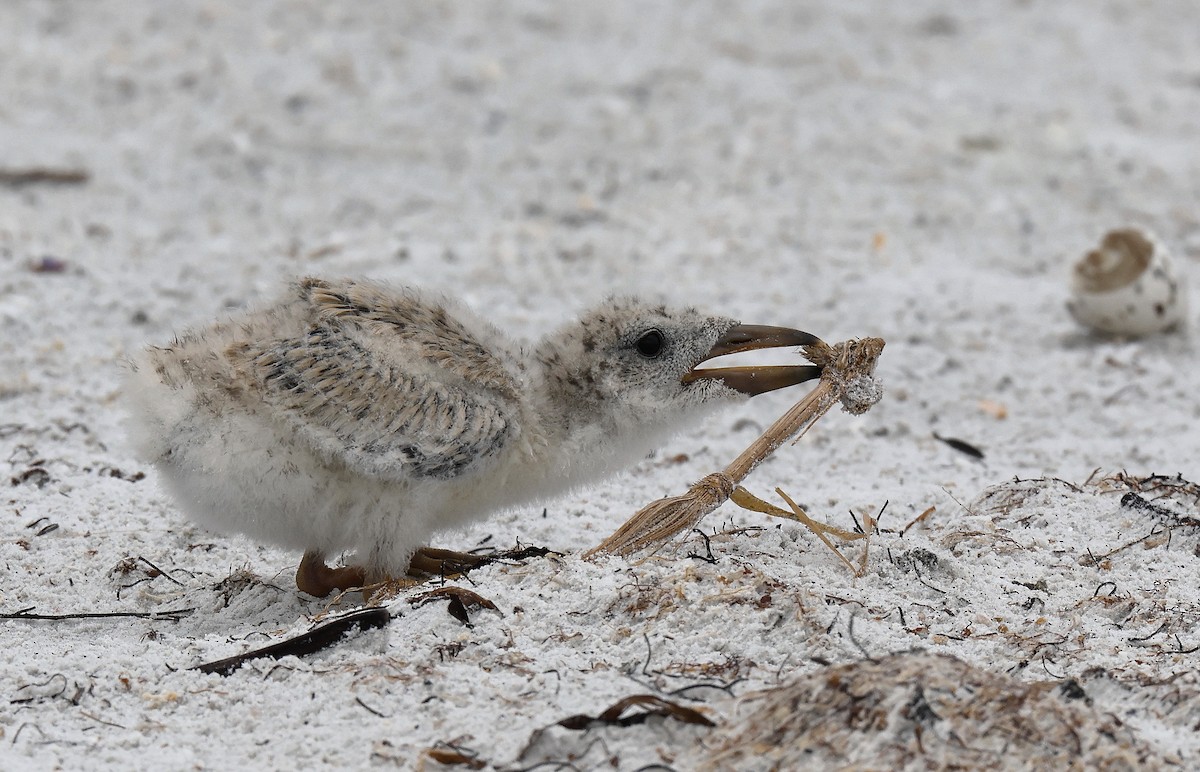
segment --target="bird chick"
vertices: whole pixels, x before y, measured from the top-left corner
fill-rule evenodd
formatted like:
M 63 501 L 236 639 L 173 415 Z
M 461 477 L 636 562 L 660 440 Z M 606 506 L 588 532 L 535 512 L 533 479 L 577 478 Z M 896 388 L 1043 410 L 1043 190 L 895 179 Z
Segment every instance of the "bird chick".
M 306 278 L 271 305 L 179 336 L 170 346 L 149 348 L 133 359 L 128 384 L 134 442 L 187 514 L 206 526 L 305 551 L 296 584 L 316 596 L 400 575 L 411 569 L 433 570 L 456 553 L 421 549 L 433 533 L 467 524 L 497 511 L 546 499 L 613 473 L 642 458 L 663 439 L 720 406 L 820 376 L 818 366 L 697 368 L 710 358 L 751 349 L 812 344 L 816 337 L 794 329 L 740 325 L 732 319 L 626 299 L 612 299 L 532 345 L 520 345 L 452 300 L 366 281 Z M 330 569 L 324 556 L 354 549 L 359 565 Z

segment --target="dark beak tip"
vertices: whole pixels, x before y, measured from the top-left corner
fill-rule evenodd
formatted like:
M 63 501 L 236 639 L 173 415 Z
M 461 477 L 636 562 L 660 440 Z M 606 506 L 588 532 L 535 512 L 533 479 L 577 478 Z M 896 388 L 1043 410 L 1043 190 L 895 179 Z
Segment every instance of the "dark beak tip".
M 766 348 L 785 347 L 801 347 L 811 345 L 820 341 L 818 337 L 812 334 L 798 329 L 763 325 L 753 325 L 739 324 L 726 331 L 715 343 L 707 358 L 713 358 L 729 354 Z

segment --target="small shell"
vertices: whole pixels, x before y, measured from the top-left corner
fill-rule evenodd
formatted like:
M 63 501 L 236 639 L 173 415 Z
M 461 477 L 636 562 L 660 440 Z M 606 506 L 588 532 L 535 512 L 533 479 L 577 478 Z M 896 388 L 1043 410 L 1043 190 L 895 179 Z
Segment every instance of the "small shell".
M 1089 252 L 1073 266 L 1071 298 L 1067 305 L 1069 312 L 1079 322 L 1097 332 L 1128 337 L 1137 337 L 1181 327 L 1186 313 L 1186 300 L 1182 278 L 1177 273 L 1166 248 L 1154 235 L 1137 229 L 1110 230 L 1097 248 Z

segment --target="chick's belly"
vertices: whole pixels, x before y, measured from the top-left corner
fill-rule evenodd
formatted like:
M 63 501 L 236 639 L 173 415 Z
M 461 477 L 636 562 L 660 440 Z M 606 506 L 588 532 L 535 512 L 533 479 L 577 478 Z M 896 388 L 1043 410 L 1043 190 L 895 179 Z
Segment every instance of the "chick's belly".
M 364 523 L 375 520 L 381 507 L 395 497 L 395 485 L 351 474 L 346 469 L 329 466 L 301 444 L 282 441 L 278 435 L 244 426 L 227 425 L 222 432 L 197 431 L 175 443 L 175 452 L 158 463 L 162 476 L 180 508 L 198 523 L 217 531 L 242 533 L 263 542 L 291 548 L 331 553 L 355 547 L 361 536 Z

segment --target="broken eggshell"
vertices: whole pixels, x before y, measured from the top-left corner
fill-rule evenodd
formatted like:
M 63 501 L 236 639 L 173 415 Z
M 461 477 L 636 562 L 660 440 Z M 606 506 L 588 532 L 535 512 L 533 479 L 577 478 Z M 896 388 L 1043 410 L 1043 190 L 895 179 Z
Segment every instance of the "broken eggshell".
M 1152 234 L 1139 229 L 1127 228 L 1108 232 L 1098 247 L 1090 251 L 1074 265 L 1068 310 L 1077 321 L 1096 332 L 1127 337 L 1138 337 L 1182 327 L 1186 311 L 1186 300 L 1182 278 L 1177 272 L 1163 243 Z

